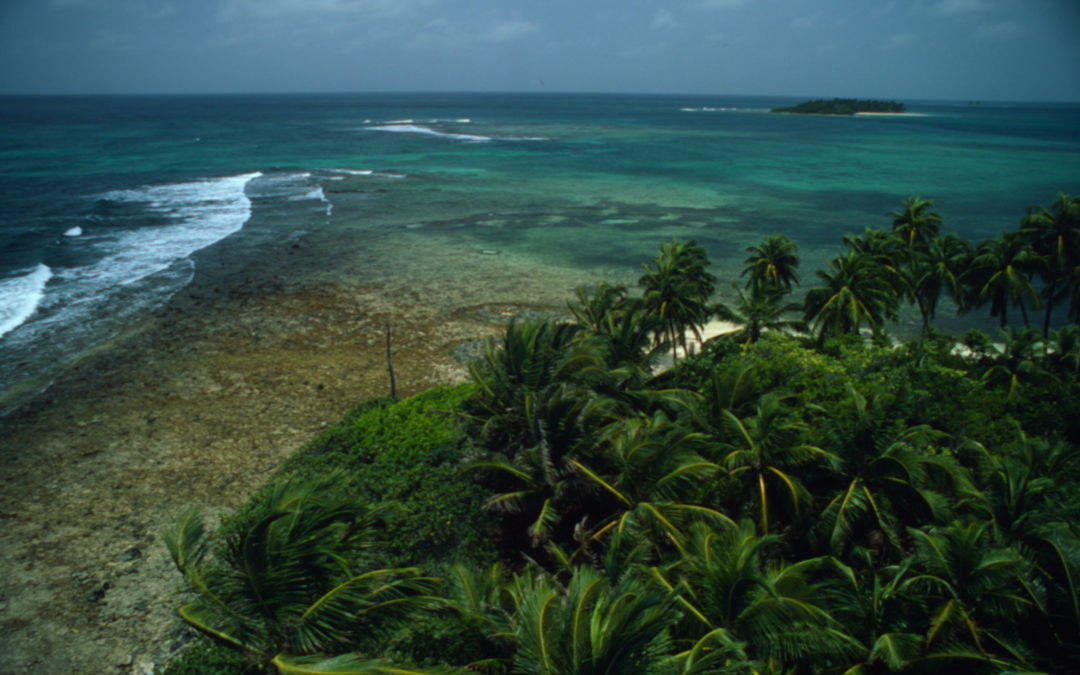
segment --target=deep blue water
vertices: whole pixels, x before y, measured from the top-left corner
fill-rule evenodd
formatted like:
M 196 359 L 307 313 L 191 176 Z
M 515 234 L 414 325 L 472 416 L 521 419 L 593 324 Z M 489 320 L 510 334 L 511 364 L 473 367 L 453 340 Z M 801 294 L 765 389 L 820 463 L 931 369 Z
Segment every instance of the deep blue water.
M 772 232 L 784 232 L 800 245 L 808 282 L 812 269 L 834 254 L 842 234 L 889 224 L 885 215 L 910 194 L 933 199 L 949 230 L 975 240 L 1015 226 L 1029 204 L 1050 204 L 1057 192 L 1080 193 L 1080 106 L 906 102 L 914 116 L 841 118 L 766 114 L 769 108 L 795 99 L 736 97 L 468 94 L 354 95 L 0 98 L 0 390 L 29 379 L 40 382 L 189 283 L 196 271 L 191 255 L 226 238 L 247 237 L 269 247 L 315 231 L 332 274 L 334 242 L 360 242 L 367 232 L 416 234 L 430 228 L 566 269 L 624 265 L 633 272 L 664 238 L 692 236 L 709 248 L 721 278 L 737 276 L 744 248 Z

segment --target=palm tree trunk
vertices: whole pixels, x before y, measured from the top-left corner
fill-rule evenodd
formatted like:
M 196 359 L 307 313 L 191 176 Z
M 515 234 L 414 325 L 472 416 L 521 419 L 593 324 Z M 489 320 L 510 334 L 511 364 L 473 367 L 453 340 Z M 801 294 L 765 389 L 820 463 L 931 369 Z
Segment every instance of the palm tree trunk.
M 916 302 L 922 316 L 923 324 L 923 332 L 925 333 L 929 332 L 929 319 L 928 312 L 925 307 L 923 299 L 919 296 L 915 295 Z
M 1046 312 L 1044 317 L 1043 332 L 1043 336 L 1044 338 L 1048 337 L 1048 333 L 1056 288 L 1056 283 L 1051 283 L 1047 293 L 1047 299 Z
M 1027 327 L 1029 326 L 1029 319 L 1025 304 L 1022 297 L 1019 302 L 1019 306 L 1021 310 L 1024 323 L 1024 326 Z

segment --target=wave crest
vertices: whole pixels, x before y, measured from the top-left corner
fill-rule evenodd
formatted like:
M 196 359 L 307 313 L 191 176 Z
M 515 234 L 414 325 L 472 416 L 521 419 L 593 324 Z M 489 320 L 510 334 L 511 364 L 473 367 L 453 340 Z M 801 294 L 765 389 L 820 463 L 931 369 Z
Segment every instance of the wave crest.
M 0 337 L 22 324 L 33 315 L 44 296 L 46 285 L 53 275 L 52 271 L 48 266 L 39 263 L 36 268 L 24 275 L 0 281 Z

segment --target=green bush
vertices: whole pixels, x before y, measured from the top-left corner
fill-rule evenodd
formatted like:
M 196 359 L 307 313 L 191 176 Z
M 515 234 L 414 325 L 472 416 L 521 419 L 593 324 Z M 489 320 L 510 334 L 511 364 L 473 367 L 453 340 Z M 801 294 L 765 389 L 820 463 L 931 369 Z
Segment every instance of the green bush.
M 163 667 L 154 669 L 157 675 L 237 675 L 247 672 L 251 665 L 243 655 L 235 651 L 201 636 L 199 636 L 177 657 Z

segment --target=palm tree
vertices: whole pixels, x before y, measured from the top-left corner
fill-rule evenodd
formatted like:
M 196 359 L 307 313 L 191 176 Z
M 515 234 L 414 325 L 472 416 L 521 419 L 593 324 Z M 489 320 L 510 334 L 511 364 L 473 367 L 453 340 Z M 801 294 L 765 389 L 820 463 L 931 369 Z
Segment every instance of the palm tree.
M 586 333 L 582 338 L 591 342 L 600 352 L 596 370 L 608 371 L 605 375 L 615 374 L 610 371 L 621 371 L 631 378 L 646 374 L 657 358 L 659 347 L 653 344 L 652 335 L 664 331 L 664 322 L 658 317 L 649 313 L 640 301 L 626 299 L 626 288 L 600 282 L 591 293 L 583 286 L 576 288 L 577 302 L 567 303 Z M 584 349 L 576 358 L 586 356 Z
M 613 675 L 617 673 L 640 673 L 648 675 L 665 671 L 665 662 L 671 654 L 668 630 L 679 618 L 672 594 L 647 583 L 637 575 L 629 573 L 613 580 L 591 567 L 580 566 L 575 568 L 565 586 L 548 575 L 529 572 L 515 576 L 508 589 L 515 608 L 511 621 L 511 633 L 517 645 L 512 667 L 515 673 L 543 675 Z
M 798 246 L 784 235 L 774 234 L 765 238 L 760 245 L 747 247 L 746 252 L 751 254 L 745 261 L 745 267 L 741 276 L 749 275 L 746 285 L 747 288 L 762 285 L 775 288 L 783 288 L 790 291 L 793 283 L 797 284 L 799 280 L 798 269 L 799 259 L 797 254 Z
M 663 319 L 665 327 L 663 333 L 657 333 L 657 341 L 670 344 L 673 351 L 673 357 L 677 359 L 676 345 L 681 345 L 687 355 L 686 333 L 689 329 L 700 341 L 702 328 L 710 315 L 709 299 L 715 291 L 715 277 L 705 270 L 709 263 L 705 250 L 692 240 L 684 242 L 674 240 L 670 243 L 662 243 L 660 252 L 654 262 L 655 269 L 646 263 L 646 273 L 638 282 L 644 289 L 643 303 L 649 312 Z
M 905 243 L 898 233 L 867 227 L 861 235 L 843 235 L 842 244 L 848 253 L 855 252 L 868 258 L 876 265 L 876 272 L 888 285 L 898 298 L 910 294 L 910 286 L 902 271 L 902 266 L 908 257 Z
M 901 524 L 920 525 L 947 516 L 944 496 L 929 488 L 928 473 L 933 470 L 950 471 L 932 453 L 923 451 L 945 435 L 923 425 L 894 432 L 890 441 L 888 431 L 879 430 L 875 412 L 880 410 L 849 385 L 848 406 L 854 414 L 851 428 L 844 437 L 841 455 L 843 463 L 838 475 L 843 477 L 842 486 L 822 511 L 815 528 L 827 542 L 833 555 L 839 555 L 857 544 L 869 541 L 872 533 L 883 535 L 880 547 L 888 542 L 894 552 L 902 550 Z
M 586 486 L 573 464 L 574 458 L 588 458 L 597 442 L 597 435 L 620 411 L 614 402 L 568 383 L 560 383 L 536 392 L 525 393 L 520 411 L 515 414 L 513 444 L 475 455 L 466 463 L 466 469 L 482 474 L 493 492 L 484 509 L 506 515 L 508 519 L 503 543 L 514 549 L 539 548 L 550 541 L 567 539 L 577 523 L 588 515 Z
M 734 322 L 744 326 L 744 330 L 750 343 L 756 342 L 765 330 L 805 330 L 805 322 L 781 318 L 786 313 L 799 310 L 802 305 L 792 302 L 783 302 L 787 292 L 779 287 L 755 283 L 749 286 L 749 294 L 733 283 L 733 287 L 738 295 L 738 302 L 734 308 L 718 302 L 714 309 L 715 314 L 721 319 Z
M 748 657 L 778 666 L 776 672 L 784 672 L 796 664 L 808 666 L 818 659 L 845 659 L 862 650 L 858 642 L 844 633 L 817 601 L 818 590 L 811 581 L 823 563 L 823 559 L 811 559 L 794 564 L 768 563 L 765 553 L 777 544 L 778 536 L 757 534 L 753 522 L 743 519 L 740 523 L 717 530 L 703 523 L 693 525 L 685 552 L 679 560 L 670 566 L 652 568 L 653 577 L 662 587 L 678 594 L 678 602 L 686 613 L 680 632 L 694 636 L 711 636 L 730 646 L 743 643 Z
M 586 286 L 578 286 L 575 291 L 577 302 L 567 302 L 568 307 L 577 319 L 579 324 L 585 327 L 593 334 L 598 334 L 604 332 L 609 318 L 621 308 L 626 297 L 626 288 L 621 285 L 612 285 L 602 281 L 593 289 L 591 296 Z
M 1049 358 L 1049 362 L 1061 373 L 1070 373 L 1074 379 L 1080 372 L 1080 327 L 1071 325 L 1058 330 L 1051 330 L 1047 341 Z
M 1044 342 L 1035 329 L 1028 326 L 1018 330 L 1010 326 L 999 330 L 1003 340 L 1003 350 L 988 370 L 982 376 L 985 381 L 1007 388 L 1007 397 L 1012 398 L 1023 384 L 1034 382 L 1043 383 L 1052 380 L 1053 376 L 1044 366 L 1044 361 L 1040 356 L 1044 349 Z
M 901 211 L 888 213 L 893 217 L 892 225 L 894 233 L 898 234 L 910 255 L 916 250 L 925 250 L 933 240 L 937 238 L 943 222 L 939 214 L 933 211 L 933 200 L 924 200 L 915 196 L 910 196 L 903 201 Z
M 977 306 L 991 302 L 990 316 L 1000 318 L 1000 327 L 1004 328 L 1007 324 L 1007 310 L 1010 305 L 1018 306 L 1023 314 L 1024 324 L 1029 325 L 1025 300 L 1029 301 L 1035 309 L 1040 306 L 1038 295 L 1028 275 L 1035 256 L 1018 233 L 1004 233 L 1000 238 L 981 242 L 975 252 L 971 267 L 964 276 L 965 284 L 970 290 L 971 303 Z
M 825 285 L 810 290 L 805 298 L 804 307 L 805 321 L 810 322 L 820 344 L 828 337 L 856 332 L 865 324 L 877 335 L 882 328 L 885 319 L 895 319 L 898 305 L 898 298 L 883 266 L 865 253 L 850 251 L 845 255 L 830 262 L 827 269 L 816 272 Z
M 714 484 L 722 468 L 699 455 L 706 438 L 701 434 L 692 432 L 672 422 L 662 412 L 650 417 L 630 418 L 613 423 L 604 434 L 603 452 L 591 461 L 570 460 L 576 469 L 610 505 L 605 512 L 596 513 L 597 531 L 591 536 L 595 540 L 614 528 L 621 530 L 631 524 L 636 528 L 649 530 L 655 547 L 672 542 L 677 547 L 684 545 L 685 531 L 691 522 L 702 520 L 710 522 L 731 523 L 727 516 L 701 504 L 709 486 Z
M 915 557 L 908 557 L 897 565 L 875 566 L 869 551 L 859 548 L 854 551 L 855 562 L 851 567 L 835 559 L 830 560 L 834 575 L 827 586 L 832 614 L 864 648 L 859 664 L 843 671 L 852 675 L 900 671 L 923 655 L 923 635 L 914 631 L 916 627 L 911 620 L 913 607 L 924 611 L 921 594 L 914 589 L 909 576 Z
M 758 522 L 762 533 L 770 532 L 770 513 L 779 509 L 772 498 L 777 492 L 783 495 L 792 515 L 798 517 L 802 508 L 809 502 L 810 496 L 792 469 L 820 460 L 836 460 L 830 453 L 804 442 L 807 429 L 784 404 L 784 398 L 775 394 L 766 394 L 758 405 L 754 415 L 740 419 L 728 410 L 722 411 L 731 439 L 725 445 L 730 449 L 721 461 L 728 470 L 730 477 L 741 484 L 747 505 L 753 505 L 759 516 Z
M 993 548 L 989 523 L 974 521 L 965 524 L 957 523 L 944 528 L 910 529 L 917 553 L 918 582 L 926 588 L 933 608 L 926 643 L 928 648 L 942 647 L 954 642 L 966 643 L 984 658 L 991 657 L 1000 663 L 1010 661 L 1029 668 L 1025 656 L 1017 650 L 1013 638 L 1016 623 L 1034 604 L 1042 602 L 1039 589 L 1032 583 L 1029 563 L 1014 549 Z
M 180 608 L 180 615 L 191 625 L 215 639 L 246 654 L 257 668 L 292 672 L 301 666 L 344 668 L 325 672 L 378 672 L 382 666 L 347 655 L 333 660 L 319 654 L 368 632 L 377 621 L 403 615 L 430 602 L 436 579 L 422 576 L 417 568 L 357 571 L 360 550 L 371 545 L 371 536 L 379 511 L 353 499 L 328 497 L 333 478 L 318 484 L 280 483 L 262 513 L 256 514 L 249 527 L 234 528 L 226 534 L 224 551 L 212 561 L 203 521 L 196 510 L 186 513 L 163 537 L 177 567 L 184 575 L 198 599 Z
M 971 253 L 968 242 L 951 233 L 942 238 L 936 238 L 929 242 L 924 252 L 915 258 L 912 265 L 912 294 L 922 315 L 924 331 L 928 331 L 930 322 L 935 317 L 937 305 L 943 290 L 947 292 L 956 304 L 961 308 L 964 300 L 964 286 L 962 282 L 962 273 L 970 266 Z
M 1068 271 L 1080 264 L 1080 197 L 1072 197 L 1060 192 L 1057 199 L 1050 209 L 1037 205 L 1028 206 L 1026 217 L 1021 222 L 1021 234 L 1027 238 L 1035 252 L 1040 258 L 1039 272 L 1045 284 L 1043 296 L 1047 301 L 1043 327 L 1043 337 L 1048 336 L 1050 319 L 1055 301 L 1061 299 L 1062 291 L 1067 291 L 1069 282 Z
M 491 448 L 510 449 L 530 446 L 530 428 L 527 423 L 528 407 L 536 399 L 536 394 L 555 384 L 571 381 L 570 353 L 581 330 L 579 325 L 532 321 L 514 322 L 508 326 L 500 345 L 489 341 L 482 360 L 471 364 L 474 379 L 480 389 L 467 403 L 466 408 L 475 436 L 484 439 Z

